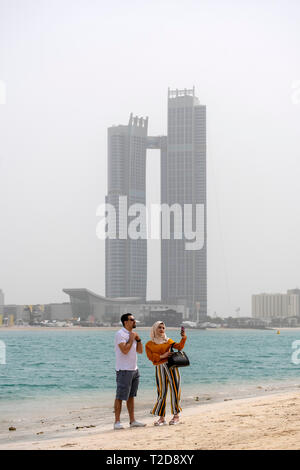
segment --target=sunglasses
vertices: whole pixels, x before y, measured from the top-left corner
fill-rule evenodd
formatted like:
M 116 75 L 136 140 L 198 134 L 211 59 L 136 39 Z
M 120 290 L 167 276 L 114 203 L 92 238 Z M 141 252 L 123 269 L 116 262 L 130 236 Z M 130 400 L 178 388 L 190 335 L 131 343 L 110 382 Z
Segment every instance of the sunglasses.
M 128 319 L 128 321 L 136 321 L 136 319 Z

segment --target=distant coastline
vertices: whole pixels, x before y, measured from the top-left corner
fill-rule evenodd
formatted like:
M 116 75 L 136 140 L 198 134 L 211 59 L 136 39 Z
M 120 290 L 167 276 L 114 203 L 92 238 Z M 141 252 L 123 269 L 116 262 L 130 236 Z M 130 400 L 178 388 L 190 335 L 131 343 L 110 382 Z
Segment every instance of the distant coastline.
M 121 326 L 95 327 L 78 326 L 60 327 L 52 327 L 30 326 L 0 326 L 0 332 L 3 331 L 66 331 L 70 330 L 74 331 L 92 331 L 96 330 L 101 331 L 116 331 L 121 328 Z M 285 331 L 289 330 L 294 331 L 300 330 L 300 326 L 297 327 L 282 327 L 278 328 L 274 327 L 261 328 L 257 327 L 249 328 L 238 328 L 240 327 L 232 328 L 233 327 L 228 328 L 224 327 L 214 328 L 208 328 L 205 330 L 216 331 L 226 331 L 243 330 L 241 331 L 249 330 L 262 330 Z M 136 327 L 140 330 L 149 330 L 150 327 L 140 326 L 142 327 Z M 187 331 L 200 331 L 196 328 L 186 328 Z M 168 330 L 179 330 L 179 327 L 168 327 Z

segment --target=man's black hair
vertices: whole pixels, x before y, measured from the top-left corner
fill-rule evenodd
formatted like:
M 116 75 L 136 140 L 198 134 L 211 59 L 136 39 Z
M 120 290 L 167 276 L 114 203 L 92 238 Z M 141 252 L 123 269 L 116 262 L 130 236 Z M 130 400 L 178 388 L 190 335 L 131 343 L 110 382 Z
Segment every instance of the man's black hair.
M 133 315 L 130 313 L 125 313 L 127 314 L 123 314 L 121 318 L 121 321 L 124 327 L 125 320 L 126 321 L 128 321 L 128 318 Z

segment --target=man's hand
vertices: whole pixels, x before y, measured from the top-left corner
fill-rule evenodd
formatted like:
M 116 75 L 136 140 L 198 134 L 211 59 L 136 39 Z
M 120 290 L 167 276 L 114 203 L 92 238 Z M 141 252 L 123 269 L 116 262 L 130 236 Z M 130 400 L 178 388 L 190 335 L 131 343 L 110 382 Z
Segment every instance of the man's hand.
M 143 347 L 140 336 L 136 333 L 134 333 L 135 335 L 135 339 L 137 342 L 137 346 L 136 350 L 138 354 L 142 354 L 143 352 Z
M 141 339 L 139 335 L 138 334 L 138 333 L 132 331 L 131 333 L 130 331 L 129 337 L 129 341 L 132 341 L 130 340 L 135 341 L 133 340 L 139 341 Z
M 137 333 L 136 333 L 132 331 L 129 333 L 129 342 L 133 342 L 136 338 Z
M 137 334 L 131 331 L 129 334 L 129 338 L 127 343 L 120 343 L 119 346 L 120 349 L 123 354 L 128 354 L 131 348 Z

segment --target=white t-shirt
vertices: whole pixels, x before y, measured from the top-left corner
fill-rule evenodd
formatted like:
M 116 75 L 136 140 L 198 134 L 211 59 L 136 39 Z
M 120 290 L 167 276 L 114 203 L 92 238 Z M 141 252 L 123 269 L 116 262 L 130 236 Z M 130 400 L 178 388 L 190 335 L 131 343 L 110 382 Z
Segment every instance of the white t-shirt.
M 123 328 L 117 332 L 115 336 L 115 342 L 116 364 L 116 371 L 123 370 L 137 370 L 137 355 L 136 350 L 137 342 L 134 340 L 132 345 L 127 355 L 123 353 L 118 345 L 121 343 L 127 343 L 129 340 L 129 331 L 125 328 Z

